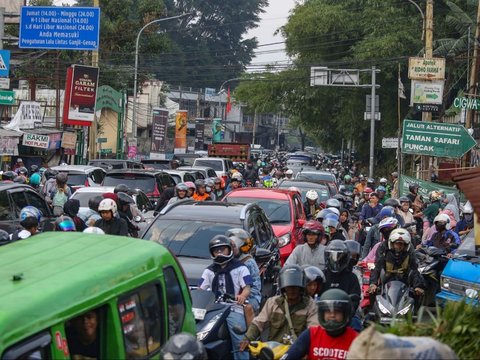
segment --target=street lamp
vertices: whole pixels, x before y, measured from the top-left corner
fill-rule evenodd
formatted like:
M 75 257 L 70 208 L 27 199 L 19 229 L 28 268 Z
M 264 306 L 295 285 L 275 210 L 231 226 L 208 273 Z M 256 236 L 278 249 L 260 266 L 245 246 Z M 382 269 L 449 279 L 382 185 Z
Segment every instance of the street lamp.
M 176 19 L 191 15 L 193 15 L 193 13 L 184 14 L 170 17 L 168 17 L 154 20 L 148 23 L 141 28 L 137 35 L 136 41 L 135 52 L 135 57 L 134 80 L 134 97 L 133 102 L 132 125 L 132 134 L 135 139 L 137 135 L 137 123 L 136 119 L 137 105 L 137 84 L 138 62 L 138 52 L 140 36 L 145 28 L 152 24 L 174 19 Z
M 411 3 L 418 9 L 422 17 L 422 35 L 421 39 L 422 41 L 424 40 L 425 32 L 425 17 L 424 13 L 420 7 L 416 2 L 412 0 L 407 0 Z

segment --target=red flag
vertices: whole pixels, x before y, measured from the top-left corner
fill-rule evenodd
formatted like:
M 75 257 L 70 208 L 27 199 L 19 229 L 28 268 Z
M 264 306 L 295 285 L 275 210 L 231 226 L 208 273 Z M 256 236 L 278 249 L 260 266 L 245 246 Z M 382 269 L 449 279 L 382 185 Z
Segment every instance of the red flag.
M 231 102 L 230 89 L 228 86 L 227 96 L 226 113 L 227 115 L 231 110 Z

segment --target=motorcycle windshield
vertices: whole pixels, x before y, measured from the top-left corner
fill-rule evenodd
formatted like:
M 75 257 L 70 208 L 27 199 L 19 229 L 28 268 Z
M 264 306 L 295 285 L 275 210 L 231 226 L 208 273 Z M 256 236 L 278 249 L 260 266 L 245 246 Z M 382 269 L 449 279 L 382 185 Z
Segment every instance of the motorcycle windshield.
M 408 287 L 404 283 L 400 281 L 395 280 L 388 282 L 385 286 L 385 296 L 387 300 L 393 307 L 393 308 L 397 308 L 401 307 L 404 298 L 407 293 L 408 296 Z
M 200 290 L 193 290 L 191 291 L 192 303 L 192 307 L 194 308 L 203 309 L 207 309 L 208 311 L 208 306 L 215 303 L 215 295 L 214 293 L 210 291 Z

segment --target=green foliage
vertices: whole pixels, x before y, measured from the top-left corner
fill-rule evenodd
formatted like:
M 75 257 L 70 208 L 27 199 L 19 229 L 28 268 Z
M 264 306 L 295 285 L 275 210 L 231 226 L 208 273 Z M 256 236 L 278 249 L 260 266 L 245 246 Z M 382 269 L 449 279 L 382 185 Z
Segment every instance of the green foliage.
M 451 347 L 460 359 L 472 359 L 477 358 L 480 353 L 480 342 L 476 341 L 480 334 L 480 307 L 471 305 L 464 302 L 448 302 L 444 308 L 437 307 L 437 315 L 430 314 L 431 321 L 427 322 L 414 323 L 411 319 L 403 323 L 397 323 L 389 328 L 378 329 L 401 336 L 430 336 Z

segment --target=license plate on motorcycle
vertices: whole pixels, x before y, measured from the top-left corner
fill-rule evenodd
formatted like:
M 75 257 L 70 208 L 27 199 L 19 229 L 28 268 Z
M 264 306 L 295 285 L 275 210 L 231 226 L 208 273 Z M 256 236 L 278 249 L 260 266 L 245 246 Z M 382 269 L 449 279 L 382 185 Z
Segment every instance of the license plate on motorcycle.
M 380 323 L 383 324 L 388 324 L 392 322 L 392 318 L 386 317 L 381 317 L 380 319 Z
M 194 315 L 195 320 L 199 320 L 200 321 L 204 320 L 207 311 L 205 310 L 207 309 L 196 308 L 192 308 L 192 311 Z

